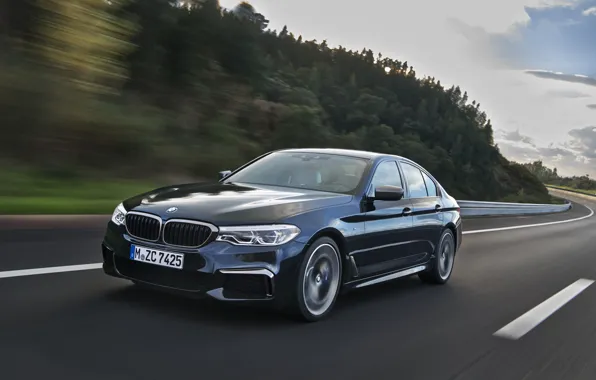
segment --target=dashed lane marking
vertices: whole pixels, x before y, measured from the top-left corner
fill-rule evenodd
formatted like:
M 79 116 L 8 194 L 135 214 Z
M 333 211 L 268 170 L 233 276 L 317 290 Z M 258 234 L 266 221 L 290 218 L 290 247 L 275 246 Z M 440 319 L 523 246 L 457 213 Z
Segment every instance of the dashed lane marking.
M 595 281 L 587 279 L 580 279 L 573 283 L 535 307 L 511 322 L 493 334 L 494 336 L 513 340 L 519 339 L 549 317 L 591 285 Z
M 95 263 L 93 264 L 74 265 L 66 266 L 61 266 L 41 268 L 18 270 L 0 272 L 0 278 L 6 278 L 27 276 L 47 274 L 68 272 L 89 270 L 102 268 L 102 263 Z

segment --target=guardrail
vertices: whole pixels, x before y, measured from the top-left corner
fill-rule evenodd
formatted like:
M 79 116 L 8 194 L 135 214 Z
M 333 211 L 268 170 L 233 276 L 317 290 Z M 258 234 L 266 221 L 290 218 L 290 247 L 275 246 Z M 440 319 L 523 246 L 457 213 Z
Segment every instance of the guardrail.
M 461 216 L 499 216 L 528 215 L 545 214 L 563 212 L 568 210 L 573 206 L 567 199 L 565 204 L 539 204 L 517 203 L 476 201 L 458 200 L 461 210 Z

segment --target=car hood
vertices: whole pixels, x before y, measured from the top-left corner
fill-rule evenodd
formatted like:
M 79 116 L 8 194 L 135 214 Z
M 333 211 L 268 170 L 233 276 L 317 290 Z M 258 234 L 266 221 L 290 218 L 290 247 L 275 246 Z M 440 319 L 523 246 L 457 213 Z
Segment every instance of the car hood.
M 214 183 L 216 184 L 189 184 L 165 187 L 125 200 L 124 207 L 129 211 L 140 211 L 158 215 L 165 220 L 178 218 L 199 220 L 219 225 L 271 223 L 280 221 L 287 217 L 307 212 L 311 210 L 339 205 L 351 201 L 352 195 L 347 195 L 307 190 L 255 185 Z M 173 212 L 166 211 L 173 208 L 177 209 Z

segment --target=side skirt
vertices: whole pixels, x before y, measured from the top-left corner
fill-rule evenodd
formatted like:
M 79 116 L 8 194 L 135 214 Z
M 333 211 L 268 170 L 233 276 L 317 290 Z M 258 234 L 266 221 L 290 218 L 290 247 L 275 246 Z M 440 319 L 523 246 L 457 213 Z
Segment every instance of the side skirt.
M 392 280 L 403 277 L 409 276 L 423 271 L 428 268 L 428 264 L 420 265 L 406 269 L 401 270 L 386 274 L 379 275 L 375 277 L 371 278 L 354 281 L 344 284 L 345 288 L 360 288 Z

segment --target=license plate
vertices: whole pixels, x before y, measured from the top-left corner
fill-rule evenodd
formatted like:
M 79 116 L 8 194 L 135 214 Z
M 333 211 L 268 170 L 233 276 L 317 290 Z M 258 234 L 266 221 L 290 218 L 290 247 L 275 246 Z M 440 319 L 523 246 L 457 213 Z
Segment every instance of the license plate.
M 154 249 L 135 245 L 131 245 L 130 250 L 130 259 L 136 261 L 177 269 L 183 269 L 184 256 L 183 254 L 164 251 Z

